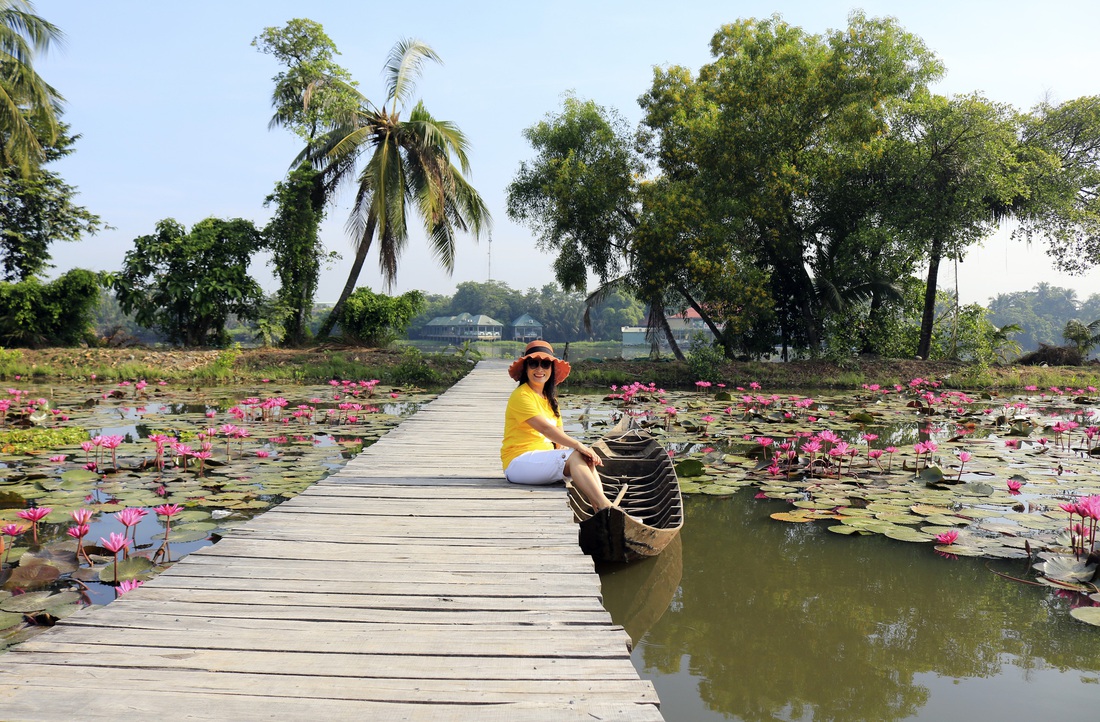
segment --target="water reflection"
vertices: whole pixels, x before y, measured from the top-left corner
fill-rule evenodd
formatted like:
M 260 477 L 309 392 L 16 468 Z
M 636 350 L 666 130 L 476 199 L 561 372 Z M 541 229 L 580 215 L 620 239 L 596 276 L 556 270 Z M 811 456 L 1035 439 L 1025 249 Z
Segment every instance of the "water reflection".
M 603 603 L 617 624 L 621 625 L 630 636 L 632 643 L 636 645 L 672 604 L 679 589 L 683 571 L 682 560 L 682 541 L 678 535 L 658 556 L 634 563 L 601 566 L 599 570 L 603 583 Z
M 1006 581 L 987 571 L 984 560 L 947 561 L 936 556 L 924 545 L 911 545 L 875 536 L 853 539 L 830 534 L 822 527 L 774 523 L 767 515 L 786 507 L 742 494 L 731 499 L 686 498 L 687 522 L 683 531 L 683 576 L 673 602 L 635 646 L 634 661 L 643 677 L 653 679 L 667 720 L 876 720 L 993 718 L 1019 720 L 1083 714 L 1082 699 L 1100 690 L 1100 633 L 1065 614 L 1066 601 L 1045 590 Z M 616 572 L 603 575 L 605 598 L 616 622 L 626 625 L 621 599 L 644 586 L 644 580 Z M 991 562 L 998 570 L 1020 573 L 1022 562 Z

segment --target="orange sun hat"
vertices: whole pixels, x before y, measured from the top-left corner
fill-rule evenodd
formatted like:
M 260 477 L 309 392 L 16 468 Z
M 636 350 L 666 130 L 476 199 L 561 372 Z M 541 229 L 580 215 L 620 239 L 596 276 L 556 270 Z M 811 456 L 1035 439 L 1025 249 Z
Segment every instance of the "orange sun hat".
M 544 358 L 553 361 L 554 379 L 555 383 L 559 384 L 569 375 L 571 368 L 569 363 L 556 357 L 550 343 L 540 339 L 530 342 L 527 346 L 522 356 L 513 361 L 508 370 L 509 376 L 518 382 L 521 378 L 523 366 L 528 358 Z

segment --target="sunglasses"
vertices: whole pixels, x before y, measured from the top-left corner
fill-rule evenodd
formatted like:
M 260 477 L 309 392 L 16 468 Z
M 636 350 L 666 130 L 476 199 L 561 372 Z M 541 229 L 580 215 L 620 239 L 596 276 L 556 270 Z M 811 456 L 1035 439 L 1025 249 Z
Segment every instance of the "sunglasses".
M 542 358 L 526 358 L 526 366 L 529 368 L 535 368 L 550 369 L 553 364 L 553 360 Z

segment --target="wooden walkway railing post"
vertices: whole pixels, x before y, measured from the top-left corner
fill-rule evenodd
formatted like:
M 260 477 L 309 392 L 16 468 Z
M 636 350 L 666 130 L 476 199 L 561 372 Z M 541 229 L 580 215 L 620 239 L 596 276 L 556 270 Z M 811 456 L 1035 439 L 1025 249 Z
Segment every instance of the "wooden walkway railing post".
M 501 361 L 483 361 L 462 381 L 349 462 L 345 469 L 240 527 L 218 543 L 186 557 L 168 571 L 106 607 L 81 612 L 0 657 L 0 720 L 260 719 L 403 720 L 662 720 L 652 683 L 640 679 L 629 659 L 629 638 L 600 605 L 600 583 L 590 559 L 581 554 L 562 487 L 532 488 L 506 484 L 498 467 L 503 408 L 513 386 Z

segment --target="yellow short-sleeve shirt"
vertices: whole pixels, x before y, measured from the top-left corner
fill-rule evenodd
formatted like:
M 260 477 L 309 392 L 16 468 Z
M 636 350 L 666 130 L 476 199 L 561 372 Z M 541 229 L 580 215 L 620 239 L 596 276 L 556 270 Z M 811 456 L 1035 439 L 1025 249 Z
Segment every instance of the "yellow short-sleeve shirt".
M 562 419 L 555 416 L 549 401 L 540 394 L 535 392 L 528 384 L 522 383 L 514 390 L 508 400 L 505 417 L 504 433 L 501 451 L 502 468 L 506 469 L 513 459 L 524 453 L 535 450 L 554 450 L 554 444 L 525 421 L 535 416 L 542 416 L 555 421 L 559 428 L 563 427 Z

